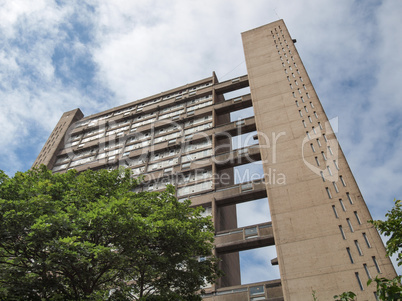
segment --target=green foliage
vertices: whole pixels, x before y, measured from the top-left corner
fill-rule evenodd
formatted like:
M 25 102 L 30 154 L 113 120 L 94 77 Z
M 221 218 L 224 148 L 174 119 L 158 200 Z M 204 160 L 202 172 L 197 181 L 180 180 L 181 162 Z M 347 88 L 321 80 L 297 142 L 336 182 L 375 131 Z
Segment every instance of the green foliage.
M 216 258 L 212 256 L 213 226 L 210 218 L 200 216 L 203 208 L 190 208 L 190 201 L 179 203 L 174 195 L 174 187 L 169 185 L 164 192 L 149 192 L 133 193 L 133 189 L 138 183 L 130 177 L 129 171 L 88 171 L 78 174 L 73 170 L 60 174 L 54 174 L 42 166 L 24 173 L 19 172 L 11 179 L 0 170 L 0 299 L 17 300 L 200 300 L 197 290 L 208 282 L 214 282 L 219 273 Z M 202 256 L 206 259 L 200 263 L 197 256 Z
M 381 278 L 375 277 L 374 281 L 377 285 L 377 296 L 380 300 L 395 301 L 402 300 L 402 293 L 401 280 L 402 276 L 398 276 L 391 280 L 385 278 Z M 367 283 L 367 285 L 370 285 L 373 280 L 371 278 Z
M 387 220 L 385 221 L 378 220 L 374 221 L 370 221 L 378 230 L 382 234 L 389 237 L 389 238 L 386 244 L 387 254 L 388 256 L 392 256 L 395 252 L 397 255 L 398 266 L 402 266 L 402 204 L 401 200 L 395 200 L 395 206 L 386 214 Z
M 345 292 L 340 295 L 335 295 L 334 298 L 335 301 L 351 301 L 355 300 L 356 294 L 350 291 L 349 292 Z

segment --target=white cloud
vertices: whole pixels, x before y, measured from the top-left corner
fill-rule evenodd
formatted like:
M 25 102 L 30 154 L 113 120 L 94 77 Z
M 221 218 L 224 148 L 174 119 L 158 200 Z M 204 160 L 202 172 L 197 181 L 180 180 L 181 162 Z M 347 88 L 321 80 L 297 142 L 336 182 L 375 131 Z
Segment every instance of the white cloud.
M 69 1 L 59 6 L 55 1 L 2 1 L 0 14 L 0 127 L 1 168 L 12 174 L 18 169 L 28 169 L 63 112 L 79 107 L 88 115 L 116 105 L 154 94 L 209 76 L 215 70 L 219 78 L 228 79 L 246 73 L 240 33 L 275 20 L 279 17 L 284 19 L 293 38 L 298 40 L 296 45 L 329 118 L 339 116 L 339 140 L 374 218 L 383 218 L 395 198 L 401 198 L 402 162 L 399 152 L 401 148 L 401 101 L 397 90 L 402 74 L 402 40 L 396 32 L 402 24 L 400 17 L 402 3 L 396 0 L 359 2 L 343 0 L 332 2 L 314 0 L 298 1 L 209 1 L 205 2 L 175 1 L 109 1 L 91 2 Z

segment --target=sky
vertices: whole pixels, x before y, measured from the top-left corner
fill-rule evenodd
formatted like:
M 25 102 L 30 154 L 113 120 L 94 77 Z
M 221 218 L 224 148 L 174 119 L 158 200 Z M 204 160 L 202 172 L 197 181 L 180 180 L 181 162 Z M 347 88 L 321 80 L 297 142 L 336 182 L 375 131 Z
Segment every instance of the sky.
M 11 176 L 17 171 L 24 171 L 30 168 L 63 112 L 78 108 L 88 115 L 208 77 L 215 71 L 220 81 L 247 74 L 240 33 L 283 18 L 292 37 L 297 39 L 296 46 L 328 117 L 337 118 L 338 128 L 337 137 L 371 213 L 374 219 L 383 219 L 386 213 L 393 205 L 394 198 L 402 198 L 402 130 L 402 101 L 397 89 L 402 78 L 402 35 L 398 34 L 401 23 L 402 2 L 398 0 L 378 1 L 262 0 L 243 1 L 237 0 L 167 1 L 138 0 L 134 1 L 100 1 L 0 0 L 0 147 L 0 168 Z M 258 267 L 268 250 L 258 249 L 250 256 L 242 255 L 242 262 L 250 260 Z M 255 269 L 241 276 L 244 283 L 252 281 L 248 274 L 265 274 Z M 247 225 L 249 213 L 240 218 L 239 224 Z

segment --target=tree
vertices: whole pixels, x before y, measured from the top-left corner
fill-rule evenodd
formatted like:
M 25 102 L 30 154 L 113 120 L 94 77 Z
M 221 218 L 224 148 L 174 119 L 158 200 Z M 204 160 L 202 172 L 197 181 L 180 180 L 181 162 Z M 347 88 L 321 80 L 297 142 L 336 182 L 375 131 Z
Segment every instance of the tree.
M 397 253 L 398 266 L 402 265 L 402 204 L 401 200 L 395 200 L 395 206 L 386 214 L 387 220 L 385 221 L 378 220 L 369 222 L 373 224 L 381 234 L 383 234 L 389 237 L 386 246 L 387 254 L 390 258 L 393 254 Z M 367 285 L 369 285 L 373 282 L 375 282 L 377 286 L 377 296 L 379 300 L 384 300 L 395 301 L 402 300 L 402 288 L 401 284 L 402 276 L 400 274 L 393 279 L 381 278 L 377 276 L 373 279 L 368 279 Z M 355 296 L 353 292 L 345 292 L 341 295 L 333 297 L 337 300 L 347 300 L 340 297 L 350 297 L 346 295 L 351 293 Z
M 397 258 L 398 266 L 402 266 L 402 204 L 401 200 L 395 200 L 395 206 L 386 214 L 387 220 L 385 221 L 378 220 L 374 221 L 370 221 L 377 229 L 380 233 L 390 237 L 386 243 L 386 248 L 387 254 L 390 258 L 393 254 L 397 253 Z M 380 300 L 402 300 L 402 289 L 401 282 L 402 276 L 400 275 L 392 279 L 380 278 L 376 277 L 374 281 L 377 285 L 377 295 Z M 370 278 L 368 285 L 373 281 Z
M 164 192 L 132 192 L 138 181 L 131 178 L 128 170 L 120 171 L 86 171 L 79 174 L 73 170 L 60 174 L 54 174 L 43 166 L 37 169 L 17 173 L 11 179 L 0 170 L 0 299 L 19 300 L 199 300 L 198 289 L 209 282 L 214 282 L 219 275 L 216 258 L 212 256 L 213 226 L 210 218 L 201 216 L 203 208 L 191 208 L 189 199 L 180 203 L 174 195 L 174 186 L 168 186 Z
M 402 204 L 401 200 L 395 200 L 395 206 L 386 214 L 387 220 L 385 221 L 378 220 L 374 221 L 370 221 L 377 229 L 380 233 L 385 235 L 389 237 L 389 238 L 386 244 L 387 255 L 390 257 L 397 252 L 398 267 L 402 265 Z

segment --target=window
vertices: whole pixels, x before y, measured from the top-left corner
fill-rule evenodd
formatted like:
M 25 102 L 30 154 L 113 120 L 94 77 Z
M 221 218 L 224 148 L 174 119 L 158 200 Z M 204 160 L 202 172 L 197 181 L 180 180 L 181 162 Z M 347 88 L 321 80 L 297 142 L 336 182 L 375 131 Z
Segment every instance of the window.
M 302 120 L 302 123 L 305 129 L 307 126 L 304 120 Z
M 364 239 L 366 243 L 368 248 L 371 248 L 371 245 L 366 234 L 367 233 L 362 233 Z
M 327 187 L 326 186 L 326 191 L 329 198 L 330 199 L 332 199 L 332 196 L 329 188 Z
M 337 170 L 339 170 L 339 166 L 338 165 L 337 160 L 333 160 L 335 166 Z
M 324 172 L 320 171 L 321 179 L 322 177 L 323 182 L 325 182 L 325 178 L 323 173 Z
M 368 269 L 367 264 L 363 264 L 363 266 L 367 275 L 368 278 L 371 279 L 372 279 L 370 273 Z
M 346 209 L 342 200 L 343 199 L 339 199 L 339 201 L 343 211 L 346 211 Z
M 365 290 L 363 288 L 363 287 L 362 283 L 360 279 L 359 274 L 358 272 L 355 272 L 356 278 L 360 287 L 361 291 Z
M 336 182 L 332 182 L 335 190 L 338 194 L 339 190 L 336 184 Z
M 349 218 L 346 219 L 346 220 L 351 231 L 352 232 L 354 232 L 351 222 Z
M 293 88 L 292 84 L 289 84 L 290 88 L 293 89 Z
M 314 134 L 318 134 L 317 133 L 314 126 L 313 125 L 312 130 L 314 133 Z
M 339 225 L 339 228 L 343 239 L 346 240 L 346 238 L 345 234 L 341 225 Z
M 321 165 L 319 163 L 318 157 L 315 157 L 315 159 L 317 166 Z
M 191 162 L 187 162 L 187 163 L 182 164 L 182 169 L 186 169 L 190 168 Z
M 308 113 L 308 110 L 306 106 L 304 106 L 304 110 Z
M 352 198 L 351 197 L 349 193 L 350 192 L 346 192 L 347 197 L 351 205 L 352 204 L 353 204 Z
M 303 96 L 300 97 L 303 103 L 305 102 Z
M 310 145 L 313 152 L 315 152 L 315 149 L 313 143 L 310 144 Z
M 346 187 L 346 184 L 342 176 L 339 176 L 339 177 L 341 181 L 343 186 Z
M 316 112 L 317 111 L 314 111 L 314 115 L 318 120 L 318 116 Z
M 303 86 L 304 90 L 307 90 L 307 88 L 303 83 Z
M 326 156 L 323 150 L 321 153 L 324 160 L 325 162 L 327 160 Z M 330 172 L 330 174 L 331 174 L 331 173 Z
M 332 175 L 332 172 L 329 166 L 327 166 L 327 168 L 329 175 L 333 176 Z
M 357 240 L 354 240 L 355 245 L 360 256 L 363 256 L 363 254 L 359 244 Z
M 319 121 L 318 123 L 319 127 L 322 131 L 323 129 L 322 125 Z
M 334 214 L 336 218 L 339 218 L 335 205 L 332 205 L 332 207 Z
M 328 146 L 328 150 L 331 155 L 333 155 L 333 154 L 332 150 L 330 146 Z M 335 160 L 334 159 L 334 161 L 335 161 Z
M 319 147 L 321 147 L 321 143 L 318 137 L 316 140 Z
M 357 212 L 358 211 L 354 211 L 354 214 L 359 225 L 361 225 L 362 224 Z
M 297 100 L 295 102 L 297 107 L 299 107 L 299 104 Z
M 307 130 L 306 135 L 310 141 L 311 138 L 308 131 Z
M 312 102 L 310 102 L 311 109 L 312 108 L 314 108 L 314 106 Z
M 290 83 L 290 79 L 289 76 L 287 76 L 287 79 Z
M 351 253 L 350 248 L 346 248 L 349 258 L 352 264 L 354 263 L 354 261 Z
M 324 138 L 325 142 L 328 142 L 327 138 L 325 134 L 322 134 L 323 138 Z
M 381 273 L 381 271 L 377 261 L 375 257 L 376 256 L 372 256 L 373 261 L 378 273 Z

